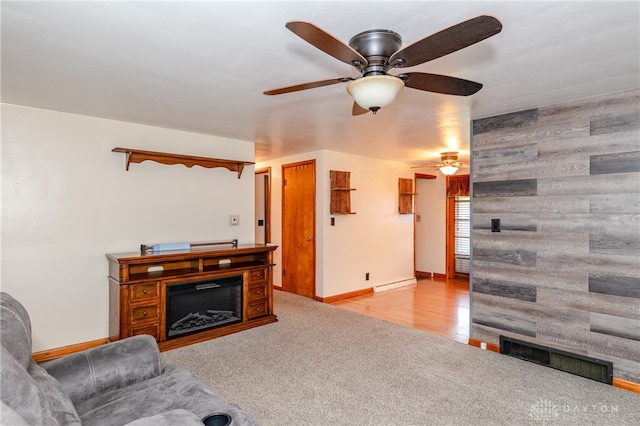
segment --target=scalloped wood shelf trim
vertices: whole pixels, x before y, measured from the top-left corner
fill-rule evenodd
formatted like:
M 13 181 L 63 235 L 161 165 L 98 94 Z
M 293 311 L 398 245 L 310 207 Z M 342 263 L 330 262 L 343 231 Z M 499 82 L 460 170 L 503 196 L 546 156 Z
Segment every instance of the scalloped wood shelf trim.
M 190 168 L 196 165 L 207 168 L 224 167 L 230 171 L 238 173 L 239 180 L 245 165 L 256 164 L 252 162 L 220 159 L 206 157 L 192 156 L 178 154 L 158 152 L 116 147 L 111 152 L 126 153 L 126 169 L 128 172 L 130 163 L 140 163 L 146 160 L 154 161 L 159 163 L 168 165 L 181 164 Z

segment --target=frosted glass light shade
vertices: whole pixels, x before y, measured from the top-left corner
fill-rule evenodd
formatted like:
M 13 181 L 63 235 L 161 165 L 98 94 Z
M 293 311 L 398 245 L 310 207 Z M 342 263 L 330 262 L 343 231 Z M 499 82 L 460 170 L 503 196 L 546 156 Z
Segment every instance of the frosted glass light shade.
M 347 91 L 354 99 L 359 106 L 365 109 L 377 109 L 385 107 L 392 103 L 404 86 L 404 81 L 397 77 L 385 75 L 376 75 L 363 77 L 352 81 L 347 85 Z
M 447 176 L 452 175 L 456 173 L 458 169 L 459 168 L 451 165 L 447 165 L 446 166 L 442 166 L 439 170 L 445 175 Z

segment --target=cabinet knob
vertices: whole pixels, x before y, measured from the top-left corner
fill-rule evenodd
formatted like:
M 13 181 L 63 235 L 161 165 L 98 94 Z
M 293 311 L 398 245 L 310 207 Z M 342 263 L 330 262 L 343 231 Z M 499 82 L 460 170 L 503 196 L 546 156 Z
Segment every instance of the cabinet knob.
M 147 311 L 144 311 L 143 313 L 143 317 L 144 315 L 145 317 L 149 315 L 148 314 Z
M 146 294 L 144 295 L 148 294 L 148 293 L 147 289 L 143 289 L 143 294 Z

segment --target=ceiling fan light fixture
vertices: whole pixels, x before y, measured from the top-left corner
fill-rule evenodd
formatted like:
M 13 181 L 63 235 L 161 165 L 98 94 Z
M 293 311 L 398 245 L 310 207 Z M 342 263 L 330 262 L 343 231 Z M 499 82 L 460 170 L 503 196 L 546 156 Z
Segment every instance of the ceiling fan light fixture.
M 347 91 L 354 99 L 357 104 L 364 109 L 371 110 L 375 113 L 379 109 L 390 105 L 404 86 L 404 81 L 397 77 L 386 75 L 374 75 L 359 78 L 350 82 L 347 86 Z
M 438 167 L 441 172 L 446 176 L 449 176 L 455 174 L 459 168 L 463 165 L 457 161 L 458 156 L 458 152 L 442 152 L 441 155 L 441 163 Z
M 459 168 L 451 165 L 443 165 L 445 166 L 441 166 L 439 169 L 445 176 L 449 176 L 455 174 L 457 171 L 458 169 Z

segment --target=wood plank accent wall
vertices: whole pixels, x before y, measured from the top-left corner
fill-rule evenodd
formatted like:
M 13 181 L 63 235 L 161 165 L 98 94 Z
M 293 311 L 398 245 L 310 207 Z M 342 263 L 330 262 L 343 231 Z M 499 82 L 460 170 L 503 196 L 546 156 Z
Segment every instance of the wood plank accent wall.
M 615 378 L 640 383 L 640 89 L 631 90 L 477 120 L 473 122 L 471 179 L 473 184 L 472 217 L 472 339 L 497 344 L 501 334 L 575 353 L 613 361 Z M 501 232 L 491 232 L 491 219 L 501 219 Z

